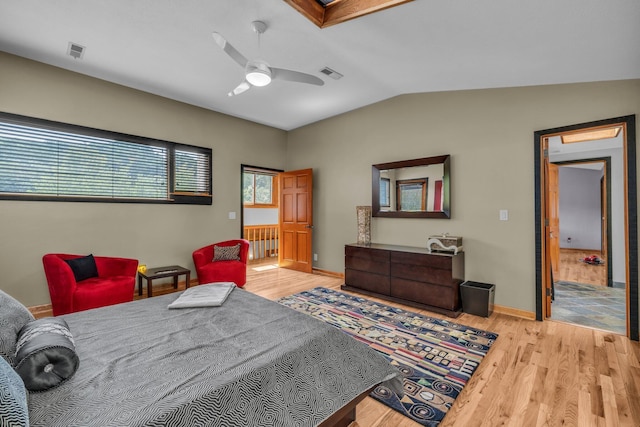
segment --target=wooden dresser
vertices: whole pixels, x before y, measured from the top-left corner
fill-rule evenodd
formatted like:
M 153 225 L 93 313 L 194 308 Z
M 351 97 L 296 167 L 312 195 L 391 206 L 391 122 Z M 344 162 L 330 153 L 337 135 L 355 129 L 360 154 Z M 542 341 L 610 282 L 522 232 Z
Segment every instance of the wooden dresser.
M 350 244 L 345 246 L 345 283 L 341 289 L 358 292 L 455 317 L 462 313 L 459 286 L 464 280 L 464 254 L 429 253 L 426 248 L 379 244 L 362 245 Z

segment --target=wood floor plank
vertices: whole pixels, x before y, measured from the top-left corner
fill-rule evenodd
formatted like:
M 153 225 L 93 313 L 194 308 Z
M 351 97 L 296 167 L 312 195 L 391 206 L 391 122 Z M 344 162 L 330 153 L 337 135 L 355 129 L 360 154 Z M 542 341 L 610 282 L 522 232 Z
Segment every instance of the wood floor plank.
M 583 390 L 579 390 L 578 403 L 578 425 L 587 426 L 594 425 L 595 420 L 596 416 L 591 412 L 591 395 L 588 390 Z
M 550 421 L 550 410 L 549 406 L 545 404 L 541 404 L 539 409 L 537 418 L 535 426 L 538 427 L 543 427 L 552 425 Z
M 618 416 L 618 409 L 616 403 L 615 394 L 615 390 L 610 376 L 601 375 L 601 380 L 603 396 L 605 417 L 607 427 L 616 427 L 621 425 L 620 420 Z
M 529 414 L 527 410 L 530 405 L 531 400 L 530 397 L 534 386 L 536 382 L 538 367 L 534 365 L 524 364 L 523 362 L 521 369 L 521 374 L 516 383 L 512 393 L 514 404 L 510 413 L 510 419 L 509 426 L 518 427 L 525 425 L 531 425 L 535 424 L 535 414 Z M 528 414 L 530 419 L 526 419 Z

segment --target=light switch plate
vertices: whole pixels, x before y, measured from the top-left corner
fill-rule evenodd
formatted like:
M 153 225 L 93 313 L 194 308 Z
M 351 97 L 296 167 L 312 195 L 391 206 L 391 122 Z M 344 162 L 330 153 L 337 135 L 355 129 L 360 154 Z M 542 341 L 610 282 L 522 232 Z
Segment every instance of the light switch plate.
M 499 217 L 501 221 L 507 221 L 509 217 L 508 212 L 508 210 L 500 210 L 499 213 Z
M 235 220 L 236 218 L 236 212 L 229 212 L 228 217 L 231 220 Z

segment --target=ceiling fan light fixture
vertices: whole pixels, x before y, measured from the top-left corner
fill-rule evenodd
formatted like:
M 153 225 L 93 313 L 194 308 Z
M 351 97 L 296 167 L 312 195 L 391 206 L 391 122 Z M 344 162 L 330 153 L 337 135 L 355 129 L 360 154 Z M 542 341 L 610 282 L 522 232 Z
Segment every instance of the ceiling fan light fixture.
M 263 71 L 259 70 L 254 70 L 246 74 L 246 80 L 254 86 L 262 87 L 268 85 L 271 81 L 271 76 Z
M 263 63 L 253 62 L 249 62 L 247 65 L 245 76 L 246 79 L 251 85 L 260 87 L 268 85 L 272 81 L 271 71 L 267 65 Z

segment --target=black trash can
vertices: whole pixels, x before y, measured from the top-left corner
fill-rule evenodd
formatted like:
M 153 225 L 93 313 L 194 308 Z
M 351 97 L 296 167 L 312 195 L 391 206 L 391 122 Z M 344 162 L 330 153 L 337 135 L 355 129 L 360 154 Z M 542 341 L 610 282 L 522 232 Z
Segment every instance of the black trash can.
M 470 281 L 466 281 L 460 285 L 463 312 L 484 317 L 488 317 L 492 314 L 494 306 L 495 289 L 495 285 L 491 284 Z

